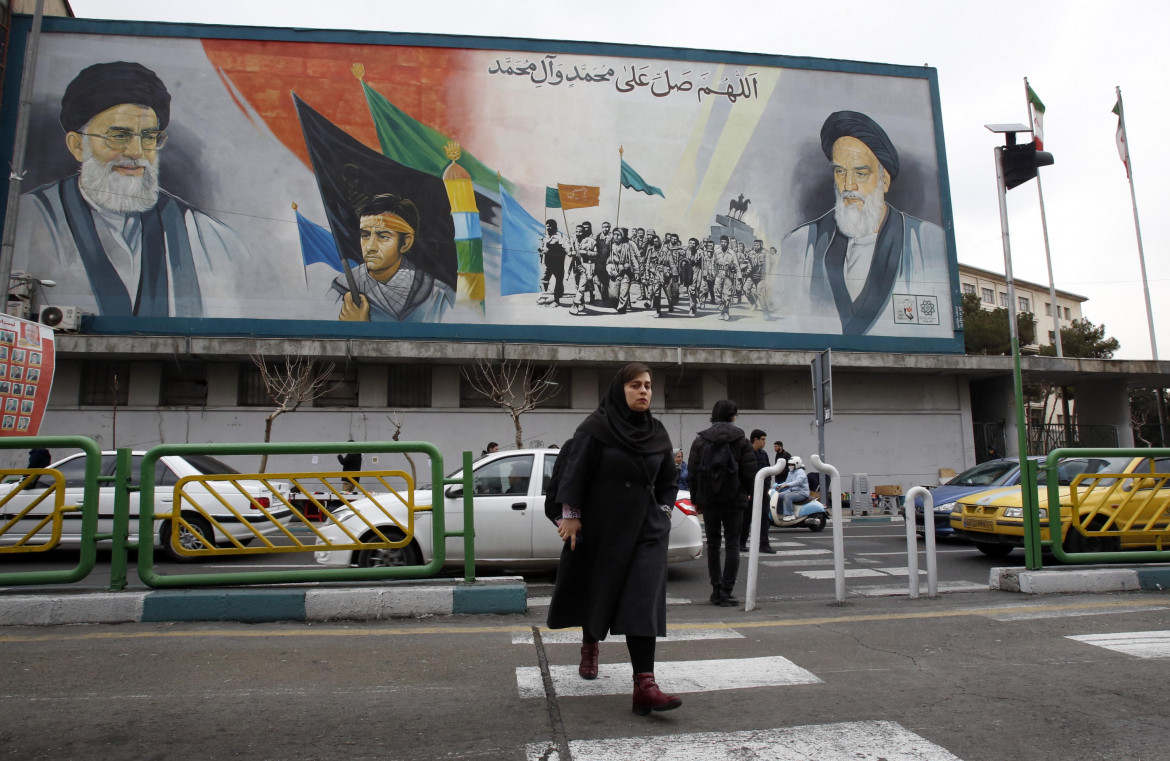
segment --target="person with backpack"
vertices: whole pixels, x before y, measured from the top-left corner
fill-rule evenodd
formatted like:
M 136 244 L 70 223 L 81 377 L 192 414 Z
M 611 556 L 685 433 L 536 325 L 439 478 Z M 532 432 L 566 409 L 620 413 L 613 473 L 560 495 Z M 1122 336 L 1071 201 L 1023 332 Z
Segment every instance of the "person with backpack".
M 559 452 L 546 492 L 555 490 L 554 501 L 561 505 L 557 532 L 564 542 L 547 621 L 549 628 L 582 627 L 583 638 L 579 675 L 590 680 L 598 675 L 599 643 L 610 633 L 624 634 L 633 672 L 632 711 L 639 716 L 680 707 L 682 698 L 661 692 L 654 677 L 656 638 L 666 636 L 666 580 L 671 516 L 677 493 L 673 448 L 665 427 L 649 412 L 652 393 L 650 368 L 641 363 L 629 363 L 613 378 L 597 409 L 578 427 L 570 443 Z
M 692 444 L 688 459 L 691 499 L 697 511 L 702 514 L 705 526 L 709 575 L 712 587 L 711 603 L 724 607 L 733 607 L 740 602 L 732 593 L 738 576 L 739 560 L 738 544 L 743 521 L 743 513 L 758 468 L 755 453 L 743 430 L 733 424 L 738 414 L 737 404 L 729 400 L 720 400 L 714 405 L 710 419 L 712 425 L 697 435 Z M 725 555 L 721 563 L 720 540 L 725 542 Z

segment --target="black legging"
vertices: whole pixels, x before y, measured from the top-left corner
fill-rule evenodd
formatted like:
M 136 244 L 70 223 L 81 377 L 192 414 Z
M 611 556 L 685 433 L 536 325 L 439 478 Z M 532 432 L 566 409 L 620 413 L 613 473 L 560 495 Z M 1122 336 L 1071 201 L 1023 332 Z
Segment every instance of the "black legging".
M 655 636 L 634 636 L 626 635 L 626 642 L 634 674 L 654 672 L 656 640 Z M 583 633 L 583 644 L 590 644 L 598 642 L 587 633 Z

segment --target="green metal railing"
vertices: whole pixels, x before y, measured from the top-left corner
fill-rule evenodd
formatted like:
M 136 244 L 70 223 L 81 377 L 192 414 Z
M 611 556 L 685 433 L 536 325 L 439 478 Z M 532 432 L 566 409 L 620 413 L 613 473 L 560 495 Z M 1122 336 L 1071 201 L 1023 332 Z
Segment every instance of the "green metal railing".
M 35 437 L 0 437 L 0 448 L 27 450 L 40 447 L 52 450 L 81 449 L 86 456 L 84 495 L 81 507 L 81 548 L 77 565 L 73 568 L 23 572 L 0 572 L 0 585 L 18 586 L 27 585 L 72 583 L 84 579 L 92 572 L 96 562 L 96 542 L 103 537 L 97 535 L 99 481 L 102 460 L 100 447 L 92 439 L 78 436 L 39 436 Z M 21 478 L 0 500 L 0 507 L 7 505 L 13 497 L 30 486 L 28 475 L 38 470 L 18 469 L 0 470 L 0 479 L 15 476 Z M 54 495 L 55 509 L 74 509 L 74 505 L 63 505 L 59 495 Z M 14 516 L 10 521 L 0 520 L 0 534 L 18 521 Z M 21 553 L 20 546 L 4 548 L 4 555 Z M 54 490 L 64 489 L 64 482 L 55 476 Z
M 1100 514 L 1106 518 L 1094 528 L 1084 524 L 1078 508 L 1085 496 L 1093 493 L 1094 488 L 1107 488 L 1107 493 L 1095 495 L 1104 503 L 1110 500 L 1122 479 L 1148 480 L 1159 488 L 1147 490 L 1146 499 L 1167 497 L 1158 490 L 1165 484 L 1167 475 L 1148 472 L 1122 474 L 1108 473 L 1079 475 L 1069 487 L 1069 496 L 1062 501 L 1059 481 L 1058 464 L 1063 457 L 1114 457 L 1147 458 L 1170 457 L 1170 449 L 1130 448 L 1060 448 L 1050 452 L 1043 466 L 1047 475 L 1048 519 L 1049 541 L 1043 543 L 1038 505 L 1031 501 L 1025 502 L 1025 553 L 1026 567 L 1032 570 L 1042 568 L 1041 552 L 1044 545 L 1048 545 L 1054 558 L 1061 563 L 1080 564 L 1131 562 L 1170 562 L 1170 550 L 1128 550 L 1104 552 L 1070 552 L 1063 547 L 1063 512 L 1069 512 L 1069 531 L 1079 531 L 1089 537 L 1122 538 L 1122 529 L 1128 523 L 1132 529 L 1133 521 L 1120 522 L 1111 517 L 1115 513 L 1097 510 L 1090 517 L 1088 523 Z M 1166 506 L 1155 507 L 1157 512 L 1154 518 L 1148 520 L 1147 530 L 1138 532 L 1139 539 L 1149 538 L 1151 544 L 1162 545 L 1160 534 L 1170 534 L 1152 528 L 1166 512 Z M 1036 463 L 1025 460 L 1023 489 L 1038 495 Z M 1096 487 L 1097 482 L 1109 478 L 1118 479 L 1108 487 Z M 1088 489 L 1077 491 L 1080 484 L 1088 484 Z M 1132 510 L 1145 505 L 1132 505 Z M 1133 501 L 1128 497 L 1121 503 Z
M 445 478 L 442 455 L 432 444 L 424 442 L 359 442 L 268 444 L 181 444 L 157 446 L 144 453 L 136 486 L 130 449 L 117 450 L 114 476 L 101 477 L 102 453 L 96 442 L 83 437 L 29 437 L 0 439 L 0 448 L 82 449 L 86 456 L 85 488 L 81 508 L 83 518 L 79 566 L 73 569 L 19 573 L 0 573 L 0 585 L 65 583 L 82 580 L 94 570 L 97 541 L 112 541 L 110 589 L 126 588 L 129 552 L 137 549 L 137 572 L 144 585 L 160 588 L 424 578 L 437 574 L 447 561 L 446 539 L 462 537 L 464 580 L 475 581 L 475 550 L 471 452 L 464 452 L 461 478 Z M 228 573 L 161 574 L 155 565 L 155 518 L 168 516 L 173 523 L 180 521 L 180 498 L 166 511 L 156 509 L 156 466 L 161 458 L 172 455 L 304 455 L 340 454 L 371 451 L 382 453 L 421 453 L 430 459 L 431 507 L 418 508 L 431 513 L 432 557 L 425 565 L 370 568 L 326 568 L 308 565 L 303 569 L 259 570 Z M 275 546 L 253 529 L 263 545 L 249 548 L 228 536 L 232 549 L 182 552 L 186 555 L 281 553 L 330 549 L 332 545 Z M 444 486 L 463 486 L 463 529 L 456 531 L 446 530 Z M 112 532 L 98 534 L 99 484 L 113 481 L 114 505 Z M 402 547 L 413 538 L 413 515 L 411 511 L 405 539 L 392 540 L 375 529 L 376 540 L 363 547 Z M 291 474 L 241 474 L 232 476 L 205 477 L 206 481 L 229 482 L 244 480 L 271 480 Z M 138 541 L 131 541 L 131 492 L 139 491 Z M 307 523 L 307 517 L 276 493 L 272 494 L 301 521 Z M 402 472 L 409 488 L 409 507 L 413 508 L 414 483 Z M 269 528 L 290 537 L 288 528 L 275 521 Z M 4 471 L 0 473 L 23 476 L 26 483 L 29 469 Z M 240 513 L 220 498 L 225 509 L 239 519 Z M 197 479 L 182 479 L 175 490 L 182 498 L 185 482 Z M 5 524 L 0 520 L 0 535 Z

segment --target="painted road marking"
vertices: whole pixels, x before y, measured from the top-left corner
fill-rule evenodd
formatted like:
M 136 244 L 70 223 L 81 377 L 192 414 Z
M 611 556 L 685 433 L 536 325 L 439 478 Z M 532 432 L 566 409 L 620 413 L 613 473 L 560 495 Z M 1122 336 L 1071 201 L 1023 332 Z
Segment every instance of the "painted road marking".
M 878 761 L 962 761 L 958 757 L 894 722 L 880 721 L 864 721 L 772 729 L 717 733 L 697 733 L 650 737 L 643 736 L 597 740 L 575 740 L 568 743 L 573 761 L 610 761 L 614 759 L 660 761 L 742 761 L 748 759 L 766 759 L 773 761 Z M 554 743 L 527 745 L 527 761 L 563 761 Z
M 655 676 L 663 690 L 672 693 L 684 693 L 821 683 L 818 677 L 780 656 L 751 658 L 664 662 L 655 663 Z M 560 697 L 611 695 L 628 695 L 632 689 L 632 676 L 628 662 L 613 664 L 601 663 L 596 680 L 584 680 L 578 675 L 578 665 L 554 665 L 549 668 L 556 695 Z M 516 667 L 517 687 L 521 698 L 545 698 L 545 692 L 540 667 Z M 628 758 L 620 755 L 607 758 Z
M 828 557 L 820 557 L 816 558 L 809 558 L 779 561 L 761 561 L 761 565 L 772 567 L 805 566 L 816 565 L 827 565 L 832 564 L 833 559 Z
M 899 596 L 908 594 L 908 581 L 907 583 L 895 586 L 871 586 L 857 587 L 849 590 L 851 594 L 868 597 Z M 939 582 L 937 586 L 939 593 L 947 593 L 988 591 L 988 585 L 968 582 Z M 925 595 L 927 590 L 925 585 L 920 583 L 920 594 Z
M 528 607 L 548 607 L 551 603 L 551 595 L 546 596 L 529 596 L 527 601 Z M 666 605 L 687 605 L 692 603 L 692 600 L 688 598 L 680 598 L 667 596 L 666 601 Z
M 1115 608 L 1107 610 L 1036 611 L 1032 610 L 1022 610 L 1018 612 L 1004 613 L 988 617 L 994 620 L 1004 622 L 1013 621 L 1085 616 L 1147 611 L 1148 610 L 1165 610 L 1165 607 L 1129 607 L 1127 608 Z
M 658 642 L 722 639 L 734 639 L 745 638 L 742 634 L 734 630 L 728 629 L 713 629 L 668 630 L 667 636 L 658 638 Z M 541 637 L 543 644 L 564 644 L 581 645 L 581 635 L 580 629 L 567 629 L 569 630 L 542 631 Z M 517 632 L 512 635 L 512 644 L 530 645 L 534 643 L 533 633 L 529 632 Z M 611 634 L 605 642 L 625 643 L 625 635 L 616 634 Z
M 787 550 L 779 551 L 776 553 L 778 557 L 786 557 L 806 555 L 821 555 L 832 554 L 832 550 L 828 549 L 803 549 L 801 550 Z
M 1070 636 L 1066 638 L 1141 658 L 1152 659 L 1170 658 L 1170 631 L 1152 631 L 1148 632 L 1137 632 Z
M 909 570 L 906 566 L 902 568 L 878 568 L 844 569 L 844 578 L 855 578 L 889 576 L 909 576 Z M 810 579 L 821 579 L 834 578 L 835 570 L 812 570 L 796 572 Z M 918 575 L 926 575 L 926 570 L 920 570 Z

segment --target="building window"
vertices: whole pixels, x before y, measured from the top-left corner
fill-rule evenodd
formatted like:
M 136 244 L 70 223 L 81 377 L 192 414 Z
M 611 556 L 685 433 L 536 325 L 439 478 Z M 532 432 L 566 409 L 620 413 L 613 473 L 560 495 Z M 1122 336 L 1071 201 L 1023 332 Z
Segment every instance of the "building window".
M 263 383 L 259 369 L 253 363 L 247 363 L 240 366 L 239 378 L 237 394 L 237 405 L 242 406 L 268 406 L 273 404 Z M 269 369 L 275 371 L 275 365 L 270 364 Z
M 981 290 L 982 302 L 990 305 L 994 303 L 994 291 L 989 288 L 982 288 Z
M 1050 330 L 1048 333 L 1048 338 L 1049 344 L 1055 344 L 1056 338 L 1055 332 Z
M 128 404 L 128 397 L 130 377 L 130 363 L 126 361 L 87 361 L 82 363 L 80 383 L 79 405 L 104 406 L 124 406 Z
M 474 378 L 479 378 L 476 365 L 468 365 L 461 368 L 460 376 L 459 407 L 464 408 L 494 408 L 499 406 L 489 398 L 477 392 L 468 379 L 468 375 Z
M 203 362 L 177 361 L 166 361 L 162 366 L 160 401 L 161 406 L 205 406 L 207 399 L 207 364 Z
M 698 370 L 691 371 L 687 370 L 680 371 L 669 369 L 661 372 L 656 384 L 663 389 L 665 398 L 665 408 L 669 410 L 690 409 L 703 409 L 702 378 L 702 371 Z
M 1051 303 L 1047 302 L 1045 304 L 1045 315 L 1050 317 L 1052 313 L 1051 308 L 1052 307 Z
M 1024 312 L 1031 312 L 1030 299 L 1026 297 L 1018 297 L 1018 305 L 1019 311 Z
M 1000 307 L 1005 308 L 1009 306 L 1008 296 L 1006 292 L 999 292 L 999 303 Z
M 976 285 L 969 283 L 962 283 L 962 292 L 965 294 L 970 294 L 974 295 L 976 292 Z
M 1064 319 L 1069 320 L 1071 320 L 1071 313 L 1069 307 L 1067 307 L 1067 306 L 1063 308 L 1064 312 Z
M 322 392 L 312 401 L 313 407 L 358 407 L 358 368 L 356 364 L 346 364 L 344 365 L 334 365 L 328 380 L 322 387 Z M 319 371 L 321 367 L 315 367 L 313 371 Z
M 430 407 L 432 402 L 432 384 L 431 367 L 427 365 L 396 365 L 388 365 L 387 405 L 392 408 Z
M 763 409 L 764 405 L 763 380 L 763 373 L 759 371 L 728 371 L 727 388 L 728 398 L 735 402 L 739 409 Z

